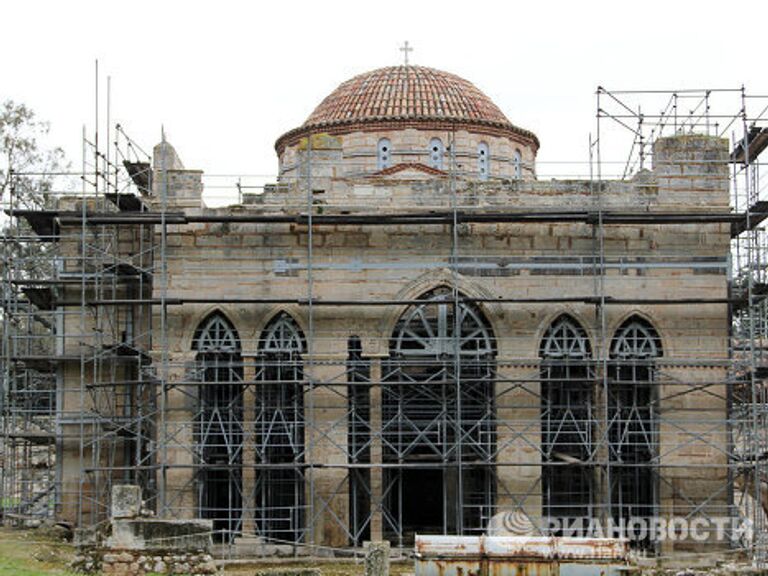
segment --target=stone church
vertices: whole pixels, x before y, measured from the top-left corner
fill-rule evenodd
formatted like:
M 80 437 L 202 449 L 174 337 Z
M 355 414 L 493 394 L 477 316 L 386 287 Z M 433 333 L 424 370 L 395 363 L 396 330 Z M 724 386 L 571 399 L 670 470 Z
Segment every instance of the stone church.
M 64 285 L 62 333 L 86 336 L 61 339 L 60 413 L 80 416 L 60 419 L 58 515 L 82 526 L 101 519 L 109 484 L 141 483 L 150 507 L 166 518 L 211 518 L 220 542 L 251 541 L 344 548 L 383 538 L 406 548 L 417 534 L 483 534 L 502 513 L 523 533 L 559 533 L 550 520 L 721 517 L 731 514 L 733 487 L 728 475 L 727 366 L 729 351 L 728 262 L 731 226 L 717 218 L 729 212 L 728 141 L 691 132 L 657 139 L 651 167 L 625 180 L 538 180 L 538 136 L 516 125 L 476 86 L 455 74 L 406 64 L 378 69 L 348 79 L 321 101 L 303 124 L 276 138 L 279 177 L 262 189 L 245 190 L 236 206 L 206 207 L 202 170 L 186 168 L 170 142 L 159 143 L 143 177 L 131 168 L 141 194 L 88 221 L 88 245 L 64 239 L 84 225 L 76 202 L 58 214 L 62 252 L 76 269 L 80 251 L 110 242 L 115 280 L 107 286 Z M 651 554 L 715 545 L 714 534 L 706 543 L 672 542 L 645 535 L 633 543 Z M 83 361 L 82 349 L 99 350 Z

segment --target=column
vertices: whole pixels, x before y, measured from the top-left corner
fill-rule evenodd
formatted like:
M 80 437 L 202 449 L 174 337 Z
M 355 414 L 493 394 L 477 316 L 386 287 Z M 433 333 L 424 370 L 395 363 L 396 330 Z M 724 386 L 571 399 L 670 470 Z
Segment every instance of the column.
M 705 519 L 729 517 L 729 496 L 728 483 L 729 423 L 724 417 L 727 412 L 727 372 L 720 367 L 660 366 L 658 427 L 659 479 L 659 515 L 668 520 L 674 518 Z M 678 551 L 697 551 L 728 547 L 727 538 L 718 540 L 713 528 L 705 541 L 664 539 L 661 543 L 661 552 L 666 554 Z M 754 485 L 737 487 L 748 490 L 750 497 L 754 492 Z
M 516 529 L 534 531 L 541 520 L 542 497 L 541 492 L 541 441 L 539 368 L 530 366 L 499 366 L 496 388 L 497 430 L 497 512 L 510 514 Z
M 160 467 L 160 475 L 158 482 L 161 494 L 164 494 L 164 509 L 161 508 L 162 500 L 158 505 L 159 516 L 174 518 L 195 518 L 198 514 L 196 496 L 195 468 L 194 421 L 199 391 L 196 386 L 182 383 L 190 378 L 195 359 L 196 352 L 172 353 L 168 360 L 168 369 L 165 384 L 166 388 L 165 413 L 158 416 L 158 445 L 157 462 Z M 163 369 L 162 359 L 157 359 L 161 378 Z M 158 408 L 162 408 L 162 400 L 158 400 Z
M 371 541 L 375 542 L 383 540 L 383 471 L 382 464 L 383 460 L 382 439 L 382 355 L 378 356 L 369 356 L 370 362 L 370 419 L 371 433 L 370 460 L 370 489 L 371 493 L 370 510 L 371 523 L 370 528 L 370 535 Z
M 349 485 L 347 468 L 348 460 L 347 435 L 348 431 L 348 403 L 347 398 L 346 355 L 316 354 L 305 358 L 305 372 L 314 384 L 312 390 L 305 395 L 305 416 L 306 422 L 305 435 L 308 470 L 306 491 L 309 507 L 306 520 L 309 531 L 309 538 L 312 543 L 325 546 L 339 547 L 348 545 L 349 515 Z
M 242 529 L 244 535 L 254 534 L 256 530 L 255 521 L 255 507 L 256 455 L 254 433 L 254 424 L 256 415 L 255 364 L 255 358 L 250 356 L 243 356 L 243 424 L 242 471 L 242 493 L 243 524 Z

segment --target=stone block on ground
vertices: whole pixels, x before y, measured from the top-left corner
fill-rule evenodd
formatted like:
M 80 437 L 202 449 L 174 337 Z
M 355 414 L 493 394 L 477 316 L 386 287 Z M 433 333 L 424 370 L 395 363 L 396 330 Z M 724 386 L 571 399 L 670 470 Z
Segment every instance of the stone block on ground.
M 116 485 L 112 487 L 111 516 L 114 519 L 135 518 L 140 516 L 142 505 L 142 497 L 140 487 L 135 485 Z
M 387 541 L 379 541 L 375 542 L 365 542 L 365 576 L 389 576 L 389 569 L 390 543 Z
M 208 520 L 173 520 L 151 519 L 125 519 L 112 521 L 112 533 L 106 543 L 109 548 L 128 550 L 173 550 L 178 552 L 191 551 L 210 551 L 212 544 L 211 540 L 212 522 Z
M 279 568 L 263 570 L 257 570 L 254 574 L 254 576 L 321 576 L 321 570 L 317 568 L 296 568 L 287 567 L 283 568 Z

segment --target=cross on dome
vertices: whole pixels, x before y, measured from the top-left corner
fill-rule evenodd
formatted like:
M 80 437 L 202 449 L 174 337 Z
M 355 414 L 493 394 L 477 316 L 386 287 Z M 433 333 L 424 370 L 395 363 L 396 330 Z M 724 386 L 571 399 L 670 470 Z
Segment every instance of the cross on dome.
M 404 65 L 407 66 L 409 65 L 409 52 L 413 52 L 413 48 L 410 46 L 408 41 L 406 39 L 403 46 L 399 48 L 400 51 L 404 53 Z

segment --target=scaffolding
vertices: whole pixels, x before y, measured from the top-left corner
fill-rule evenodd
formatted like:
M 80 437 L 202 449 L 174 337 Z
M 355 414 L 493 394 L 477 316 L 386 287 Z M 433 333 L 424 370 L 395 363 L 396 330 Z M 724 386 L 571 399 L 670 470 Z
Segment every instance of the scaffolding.
M 253 193 L 239 178 L 235 187 L 247 209 L 182 210 L 168 198 L 177 169 L 164 143 L 152 159 L 118 125 L 101 143 L 84 135 L 80 193 L 61 194 L 48 208 L 26 207 L 12 194 L 4 209 L 11 219 L 3 234 L 3 447 L 2 508 L 7 523 L 62 515 L 82 527 L 100 523 L 106 516 L 113 484 L 139 483 L 149 506 L 161 517 L 208 517 L 226 554 L 242 546 L 257 554 L 269 545 L 289 545 L 294 553 L 331 548 L 341 554 L 383 537 L 406 549 L 416 532 L 484 534 L 502 513 L 504 529 L 560 534 L 547 520 L 720 517 L 750 522 L 751 531 L 727 530 L 725 550 L 745 554 L 762 565 L 766 558 L 765 480 L 768 276 L 759 156 L 768 141 L 764 112 L 750 116 L 747 105 L 762 106 L 767 100 L 743 90 L 597 91 L 597 128 L 590 140 L 589 178 L 581 182 L 588 203 L 571 210 L 542 205 L 480 205 L 472 199 L 494 188 L 518 191 L 516 181 L 478 181 L 448 143 L 445 194 L 433 204 L 413 201 L 382 210 L 376 198 L 360 196 L 355 204 L 333 205 L 331 168 L 350 170 L 351 162 L 335 165 L 312 147 L 312 136 L 294 171 Z M 606 195 L 608 176 L 624 183 L 642 179 L 653 162 L 653 145 L 666 135 L 701 134 L 729 137 L 731 210 L 648 210 L 646 206 L 615 206 Z M 626 243 L 623 255 L 610 243 L 621 228 L 727 230 L 730 256 L 633 253 Z M 676 274 L 685 269 L 706 279 L 727 274 L 727 295 L 702 296 L 694 290 L 674 290 L 662 297 L 620 296 L 616 278 Z M 497 228 L 499 237 L 515 236 L 510 226 L 564 226 L 589 231 L 579 249 L 558 244 L 534 250 L 473 245 L 472 232 Z M 694 306 L 706 311 L 704 320 L 677 334 L 676 355 L 669 361 L 665 335 L 637 314 L 613 326 L 610 309 L 672 309 L 679 318 Z M 467 278 L 495 283 L 524 275 L 537 279 L 579 277 L 576 289 L 553 296 L 528 291 L 502 297 L 469 290 Z M 352 297 L 329 298 L 328 286 L 343 275 L 374 285 L 418 280 L 423 287 L 382 299 L 365 286 Z M 332 238 L 348 236 L 395 227 L 404 233 L 388 251 L 362 245 L 352 256 L 335 252 Z M 522 305 L 544 316 L 557 310 L 544 333 L 525 325 L 512 334 L 496 328 L 496 318 Z M 714 492 L 688 497 L 670 470 L 680 467 L 724 479 Z M 239 239 L 226 264 L 240 275 L 220 278 L 205 244 L 195 245 L 194 230 L 217 240 L 210 245 L 226 250 L 229 236 Z M 274 284 L 268 293 L 234 297 L 214 283 L 268 275 Z M 389 321 L 394 330 L 375 341 L 354 330 L 373 323 L 372 316 Z M 536 358 L 511 357 L 509 341 L 535 341 Z M 635 546 L 652 557 L 671 552 L 647 534 Z M 302 252 L 273 243 L 286 228 L 298 233 Z M 433 235 L 432 252 L 414 256 L 413 236 Z M 224 306 L 260 323 L 249 332 L 222 311 Z M 711 319 L 719 317 L 727 346 L 704 334 Z M 709 370 L 704 378 L 681 379 L 681 367 Z M 702 395 L 724 407 L 719 417 L 699 404 Z M 341 179 L 358 179 L 366 167 L 364 161 Z M 607 153 L 630 149 L 628 159 L 614 162 Z M 680 465 L 670 455 L 688 449 L 692 455 Z M 243 251 L 242 234 L 252 239 L 253 250 Z M 414 197 L 427 188 L 412 183 Z
M 140 303 L 151 290 L 152 228 L 89 227 L 85 224 L 65 231 L 51 216 L 51 206 L 27 206 L 11 187 L 6 214 L 14 214 L 4 232 L 3 380 L 4 466 L 3 489 L 5 518 L 24 523 L 52 517 L 60 510 L 62 452 L 67 444 L 76 443 L 80 452 L 79 469 L 83 471 L 79 492 L 83 502 L 77 522 L 87 522 L 86 516 L 104 513 L 111 481 L 145 480 L 117 462 L 143 458 L 148 438 L 155 437 L 151 422 L 143 417 L 155 395 L 148 386 L 149 308 Z M 114 158 L 98 150 L 96 143 L 83 136 L 82 191 L 53 197 L 56 204 L 66 197 L 74 199 L 82 216 L 87 210 L 110 211 L 141 210 L 134 183 L 140 176 L 129 179 L 130 169 L 137 167 L 134 145 L 117 127 Z M 74 390 L 80 395 L 79 410 L 63 410 L 63 397 Z M 108 482 L 93 477 L 104 463 L 114 466 Z M 93 306 L 93 302 L 122 299 L 128 303 L 124 306 Z M 120 253 L 120 243 L 130 244 L 128 255 Z M 118 151 L 132 154 L 125 158 L 117 157 Z M 113 382 L 111 389 L 99 384 Z
M 764 296 L 766 241 L 764 226 L 765 214 L 764 186 L 760 182 L 760 156 L 766 147 L 766 97 L 759 95 L 749 95 L 743 86 L 737 89 L 711 89 L 672 91 L 609 91 L 599 87 L 597 94 L 598 136 L 592 145 L 597 156 L 597 176 L 601 180 L 600 147 L 600 124 L 604 119 L 625 129 L 624 137 L 631 141 L 630 151 L 624 164 L 622 178 L 643 170 L 651 160 L 654 141 L 666 134 L 682 134 L 703 133 L 730 140 L 731 208 L 741 219 L 730 224 L 731 248 L 728 293 L 731 326 L 729 342 L 729 365 L 725 384 L 728 406 L 728 462 L 729 496 L 734 516 L 748 523 L 750 529 L 731 535 L 735 541 L 748 548 L 755 562 L 764 563 L 766 551 L 766 505 L 765 478 L 766 408 L 764 363 L 765 305 Z M 643 109 L 656 111 L 649 115 Z

